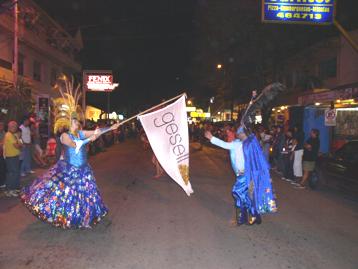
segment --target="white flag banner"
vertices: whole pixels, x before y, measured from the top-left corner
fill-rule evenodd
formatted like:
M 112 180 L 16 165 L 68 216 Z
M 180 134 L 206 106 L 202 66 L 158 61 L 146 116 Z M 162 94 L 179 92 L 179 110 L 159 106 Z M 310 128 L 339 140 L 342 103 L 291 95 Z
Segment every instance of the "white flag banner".
M 185 95 L 184 95 L 178 99 L 178 100 L 162 109 L 146 114 L 142 115 L 138 117 L 145 131 L 153 151 L 159 162 L 168 175 L 183 188 L 188 196 L 193 192 L 189 179 L 189 142 L 188 125 L 186 108 Z

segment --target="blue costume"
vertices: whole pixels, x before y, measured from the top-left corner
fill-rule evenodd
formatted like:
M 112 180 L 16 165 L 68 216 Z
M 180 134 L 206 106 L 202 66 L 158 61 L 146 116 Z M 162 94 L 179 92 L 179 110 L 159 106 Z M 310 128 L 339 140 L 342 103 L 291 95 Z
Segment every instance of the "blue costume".
M 236 181 L 232 190 L 232 194 L 235 200 L 235 206 L 237 210 L 237 220 L 238 224 L 242 224 L 246 223 L 253 224 L 252 220 L 261 221 L 260 215 L 265 213 L 274 212 L 277 210 L 271 183 L 269 171 L 269 165 L 266 160 L 258 141 L 254 135 L 250 135 L 247 139 L 242 142 L 238 139 L 228 143 L 214 137 L 211 138 L 211 143 L 225 149 L 230 150 L 231 165 L 236 176 Z
M 87 161 L 87 154 L 86 147 L 81 147 L 77 155 L 75 152 L 75 148 L 64 146 L 64 160 L 60 160 L 46 173 L 41 177 L 37 179 L 29 186 L 23 189 L 21 195 L 21 199 L 25 206 L 38 218 L 55 226 L 65 228 L 89 228 L 101 220 L 106 215 L 108 211 L 101 198 L 92 170 Z M 69 135 L 73 141 L 86 139 L 83 132 L 79 131 L 79 138 L 69 133 Z
M 255 135 L 251 134 L 247 139 L 243 141 L 243 147 L 245 162 L 245 174 L 247 191 L 250 199 L 251 203 L 247 208 L 250 215 L 254 217 L 258 217 L 262 214 L 276 212 L 277 210 L 275 198 L 272 186 L 270 174 L 269 172 L 270 168 L 260 145 Z

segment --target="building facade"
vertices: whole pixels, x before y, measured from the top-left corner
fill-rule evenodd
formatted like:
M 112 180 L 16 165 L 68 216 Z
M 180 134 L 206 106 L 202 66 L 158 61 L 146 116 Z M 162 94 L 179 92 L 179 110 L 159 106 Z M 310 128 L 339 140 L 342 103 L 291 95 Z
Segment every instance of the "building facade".
M 52 88 L 57 78 L 61 74 L 66 74 L 70 75 L 81 72 L 81 65 L 77 58 L 79 52 L 82 48 L 82 41 L 79 31 L 74 38 L 32 0 L 18 1 L 18 70 L 19 80 L 23 80 L 32 85 L 32 90 L 31 95 L 35 98 L 39 95 L 47 95 L 51 97 L 57 96 L 57 94 Z M 1 11 L 0 16 L 0 75 L 1 85 L 8 83 L 13 83 L 13 72 L 12 72 L 14 53 L 14 7 L 9 8 Z
M 284 123 L 291 127 L 297 124 L 302 127 L 308 137 L 310 128 L 316 128 L 320 130 L 321 134 L 321 151 L 326 152 L 333 150 L 348 140 L 358 139 L 358 54 L 342 36 L 339 36 L 319 43 L 298 53 L 290 58 L 282 62 L 278 74 L 276 74 L 278 80 L 283 82 L 287 86 L 288 92 L 277 100 L 276 106 L 273 110 L 272 116 L 273 122 Z M 326 117 L 326 111 L 329 109 L 335 109 L 336 115 L 336 126 L 327 126 L 325 121 Z M 350 36 L 358 42 L 358 29 L 350 32 Z
M 13 119 L 20 120 L 25 115 L 35 111 L 37 119 L 40 121 L 39 131 L 42 142 L 45 143 L 53 130 L 52 125 L 52 105 L 51 98 L 59 97 L 59 92 L 53 87 L 60 75 L 72 75 L 80 73 L 82 68 L 77 58 L 82 47 L 82 40 L 79 31 L 74 38 L 32 0 L 18 1 L 17 15 L 17 30 L 18 50 L 16 50 L 14 45 L 16 24 L 13 1 L 6 1 L 2 3 L 0 17 L 0 119 L 8 120 Z M 16 78 L 14 64 L 14 51 L 18 51 L 17 56 L 18 60 L 17 67 L 17 83 L 15 84 Z M 17 85 L 16 89 L 13 85 Z

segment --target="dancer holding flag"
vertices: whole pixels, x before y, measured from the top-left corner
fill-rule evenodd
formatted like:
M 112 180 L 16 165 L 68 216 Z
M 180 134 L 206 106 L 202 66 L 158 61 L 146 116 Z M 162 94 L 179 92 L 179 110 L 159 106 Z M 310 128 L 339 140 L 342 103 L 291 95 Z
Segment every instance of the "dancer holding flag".
M 77 111 L 78 107 L 77 103 L 79 98 L 78 89 L 73 94 L 73 84 L 65 80 L 66 92 L 61 92 L 63 99 L 68 108 L 65 117 L 63 111 L 56 116 L 55 129 L 62 127 L 69 129 L 69 131 L 61 135 L 61 142 L 64 146 L 64 160 L 60 160 L 47 172 L 30 185 L 22 190 L 21 199 L 24 204 L 35 216 L 44 221 L 58 227 L 67 228 L 89 228 L 98 222 L 106 215 L 108 211 L 103 202 L 97 187 L 95 179 L 92 170 L 87 161 L 87 151 L 84 145 L 95 140 L 104 132 L 118 128 L 118 123 L 107 129 L 98 129 L 94 131 L 88 131 L 80 130 L 79 114 Z M 76 146 L 80 151 L 76 153 Z
M 232 167 L 237 178 L 232 190 L 232 194 L 235 200 L 236 216 L 236 222 L 238 225 L 247 224 L 261 224 L 261 214 L 276 212 L 277 209 L 269 171 L 269 165 L 266 159 L 258 141 L 255 135 L 250 133 L 246 126 L 254 122 L 251 117 L 256 114 L 256 110 L 266 105 L 280 92 L 284 90 L 283 84 L 275 83 L 265 88 L 258 98 L 254 91 L 253 96 L 241 120 L 241 124 L 236 133 L 237 139 L 230 143 L 222 141 L 214 136 L 208 131 L 204 134 L 212 143 L 222 148 L 230 150 L 230 154 Z

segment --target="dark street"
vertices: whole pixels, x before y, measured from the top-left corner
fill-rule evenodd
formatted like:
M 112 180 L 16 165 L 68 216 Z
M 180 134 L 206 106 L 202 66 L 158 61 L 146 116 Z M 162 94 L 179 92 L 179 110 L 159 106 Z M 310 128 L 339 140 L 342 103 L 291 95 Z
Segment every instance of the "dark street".
M 110 211 L 108 216 L 91 230 L 64 230 L 52 227 L 38 220 L 15 198 L 0 198 L 0 267 L 5 269 L 32 268 L 75 268 L 129 268 L 133 269 L 154 268 L 209 268 L 241 269 L 262 268 L 273 269 L 284 268 L 335 269 L 339 268 L 356 269 L 358 264 L 358 204 L 345 199 L 335 192 L 303 190 L 295 190 L 287 183 L 273 177 L 274 185 L 278 199 L 279 213 L 264 216 L 262 225 L 233 227 L 229 223 L 233 215 L 233 200 L 230 193 L 234 178 L 229 165 L 227 152 L 208 147 L 198 151 L 196 145 L 192 147 L 191 162 L 191 180 L 195 193 L 189 198 L 170 178 L 164 177 L 158 180 L 151 179 L 154 169 L 150 161 L 150 152 L 143 150 L 139 141 L 129 140 L 124 143 L 117 145 L 90 159 L 101 192 Z

